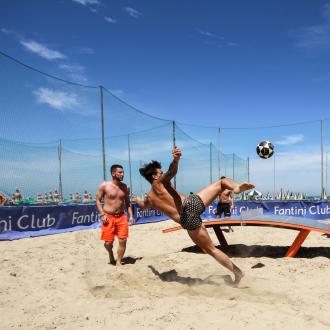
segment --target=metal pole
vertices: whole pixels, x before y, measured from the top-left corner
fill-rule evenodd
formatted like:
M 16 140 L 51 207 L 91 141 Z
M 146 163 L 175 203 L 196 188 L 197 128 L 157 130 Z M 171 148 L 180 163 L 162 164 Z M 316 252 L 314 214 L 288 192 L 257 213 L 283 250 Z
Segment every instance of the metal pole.
M 58 152 L 59 168 L 59 193 L 61 197 L 62 201 L 63 200 L 63 196 L 62 183 L 62 149 L 61 138 L 59 141 L 58 148 Z
M 274 155 L 273 170 L 273 199 L 275 199 L 275 191 L 276 187 L 275 182 L 276 182 L 276 178 L 275 163 L 276 165 L 275 160 L 276 156 L 274 153 L 273 157 Z
M 212 182 L 212 142 L 210 142 L 210 185 Z
M 103 86 L 101 85 L 99 86 L 100 90 L 100 101 L 101 119 L 101 123 L 102 141 L 102 159 L 103 177 L 104 182 L 106 179 L 106 165 L 105 152 L 105 148 L 104 129 L 104 115 L 103 96 Z
M 142 181 L 142 177 L 143 176 L 139 175 L 140 181 L 140 194 L 141 198 L 143 198 L 143 194 Z M 139 163 L 141 165 L 138 167 L 142 168 L 142 161 L 141 159 Z
M 218 159 L 218 178 L 222 177 L 221 176 L 220 174 L 221 172 L 221 159 L 220 142 L 220 128 L 218 128 L 217 133 L 217 147 L 218 151 L 217 155 Z
M 131 164 L 131 158 L 130 141 L 130 136 L 128 133 L 128 154 L 129 170 L 129 174 L 130 190 L 131 195 L 133 192 L 132 181 Z
M 233 178 L 231 179 L 235 180 L 235 175 L 234 162 L 235 155 L 233 152 L 233 169 L 232 167 L 233 174 Z
M 323 120 L 321 120 L 320 123 L 321 142 L 321 197 L 320 199 L 324 198 L 323 197 L 324 186 L 323 171 L 324 164 L 322 163 L 324 162 L 323 157 Z
M 176 125 L 174 120 L 173 123 L 173 149 L 176 145 Z M 176 177 L 175 175 L 173 179 L 174 183 L 174 187 L 176 190 Z
M 250 159 L 248 156 L 247 161 L 247 181 L 250 182 Z
M 326 151 L 325 168 L 325 190 L 328 197 L 328 167 L 327 169 L 328 165 L 328 154 Z

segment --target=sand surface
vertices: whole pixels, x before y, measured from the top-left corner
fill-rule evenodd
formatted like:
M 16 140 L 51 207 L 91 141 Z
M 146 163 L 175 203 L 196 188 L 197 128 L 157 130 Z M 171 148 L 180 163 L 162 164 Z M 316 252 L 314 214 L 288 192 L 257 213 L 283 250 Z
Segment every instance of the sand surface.
M 271 228 L 234 227 L 234 233 L 224 233 L 231 246 L 229 252 L 233 261 L 247 273 L 239 288 L 231 287 L 231 274 L 208 255 L 203 254 L 190 240 L 186 232 L 180 231 L 162 235 L 161 230 L 175 224 L 171 221 L 150 224 L 131 226 L 124 267 L 118 268 L 108 264 L 108 257 L 99 238 L 100 230 L 90 230 L 0 243 L 0 303 L 0 329 L 202 329 L 330 329 L 330 238 L 318 233 L 310 233 L 296 258 L 281 258 L 297 234 L 296 231 Z M 209 229 L 213 241 L 218 244 L 212 229 Z

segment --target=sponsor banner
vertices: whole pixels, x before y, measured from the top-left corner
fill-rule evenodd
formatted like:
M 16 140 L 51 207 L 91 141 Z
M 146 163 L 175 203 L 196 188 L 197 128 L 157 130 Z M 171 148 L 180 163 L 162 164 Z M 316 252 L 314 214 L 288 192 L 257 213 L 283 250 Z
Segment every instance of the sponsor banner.
M 96 228 L 100 227 L 99 215 L 95 204 L 80 204 L 78 205 L 31 206 L 6 206 L 0 208 L 0 240 L 9 240 L 27 237 L 32 237 L 78 230 Z M 330 219 L 330 205 L 326 202 L 290 201 L 237 201 L 232 212 L 232 216 L 240 216 L 241 212 L 248 214 L 248 210 L 255 210 L 262 209 L 265 215 L 291 216 L 304 217 L 319 220 L 325 220 Z M 169 218 L 157 210 L 151 209 L 142 210 L 137 205 L 133 205 L 135 224 L 139 224 L 162 221 Z M 206 208 L 202 216 L 203 219 L 214 219 L 216 216 L 216 209 L 217 203 L 215 202 Z
M 168 217 L 159 211 L 153 208 L 150 208 L 143 210 L 136 204 L 133 205 L 134 224 L 141 224 L 145 223 L 156 222 L 166 220 L 168 219 Z
M 99 215 L 95 205 L 76 205 L 42 206 L 18 206 L 0 207 L 0 240 L 9 240 L 27 237 L 39 236 L 83 229 L 96 228 L 100 226 L 99 219 Z
M 311 201 L 238 201 L 234 203 L 234 208 L 232 211 L 232 216 L 240 216 L 242 212 L 246 214 L 250 210 L 255 210 L 262 209 L 264 215 L 287 216 L 300 217 L 304 217 L 317 220 L 322 220 L 330 218 L 330 204 L 326 201 L 317 201 L 319 202 Z M 216 212 L 217 204 L 218 203 L 214 202 L 206 208 L 205 212 L 201 215 L 203 219 L 214 219 L 216 216 Z

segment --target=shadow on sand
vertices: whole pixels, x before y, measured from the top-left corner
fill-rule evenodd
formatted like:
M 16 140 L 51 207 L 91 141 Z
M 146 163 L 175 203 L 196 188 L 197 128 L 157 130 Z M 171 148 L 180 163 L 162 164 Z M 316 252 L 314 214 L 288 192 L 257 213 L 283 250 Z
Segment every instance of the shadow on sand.
M 224 248 L 220 246 L 217 246 L 220 250 L 227 254 L 230 257 L 260 257 L 281 258 L 285 256 L 285 254 L 289 248 L 289 246 L 281 246 L 259 245 L 250 245 L 252 246 L 241 244 L 234 244 L 227 247 L 229 248 Z M 330 247 L 301 247 L 297 254 L 294 258 L 306 258 L 325 257 L 330 259 Z M 183 252 L 198 253 L 204 253 L 197 245 L 182 249 Z
M 175 269 L 161 273 L 158 272 L 153 266 L 149 265 L 148 264 L 148 268 L 150 268 L 154 275 L 158 276 L 162 281 L 167 282 L 177 282 L 186 285 L 190 286 L 197 285 L 208 284 L 215 285 L 219 285 L 219 283 L 215 281 L 210 279 L 210 277 L 208 277 L 204 279 L 189 277 L 180 276 Z M 228 275 L 223 275 L 225 276 L 221 276 L 221 277 L 226 284 L 232 286 L 233 282 L 230 276 Z
M 125 264 L 134 264 L 139 260 L 143 259 L 143 257 L 137 257 L 135 258 L 128 256 L 126 258 L 125 256 L 122 260 L 122 262 L 125 266 Z

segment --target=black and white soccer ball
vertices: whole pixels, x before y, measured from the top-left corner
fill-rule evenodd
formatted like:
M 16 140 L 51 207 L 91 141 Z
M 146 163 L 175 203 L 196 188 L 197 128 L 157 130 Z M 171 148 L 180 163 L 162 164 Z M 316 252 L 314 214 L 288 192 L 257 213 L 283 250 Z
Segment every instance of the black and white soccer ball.
M 264 140 L 266 141 L 261 141 L 257 146 L 256 151 L 259 157 L 266 159 L 270 158 L 274 153 L 274 146 L 270 141 Z

